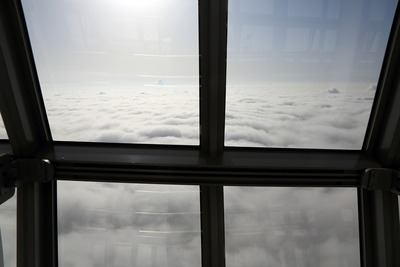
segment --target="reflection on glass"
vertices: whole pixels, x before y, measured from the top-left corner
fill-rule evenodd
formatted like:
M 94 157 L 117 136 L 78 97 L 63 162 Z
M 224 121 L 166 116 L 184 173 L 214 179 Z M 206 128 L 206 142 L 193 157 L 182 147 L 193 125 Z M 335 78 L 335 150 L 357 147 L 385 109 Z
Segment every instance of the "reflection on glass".
M 361 149 L 376 89 L 389 34 L 397 2 L 396 0 L 365 0 L 357 1 L 335 0 L 293 0 L 285 1 L 263 0 L 229 0 L 227 74 L 227 92 L 225 145 L 230 146 L 352 149 Z
M 16 228 L 16 197 L 17 193 L 15 193 L 13 197 L 0 205 L 0 249 L 2 249 L 3 255 L 4 265 L 0 262 L 0 266 L 4 266 L 17 267 L 16 242 L 17 237 Z M 0 261 L 2 260 L 0 257 Z
M 182 144 L 199 145 L 199 87 L 198 22 L 197 13 L 198 1 L 194 0 L 103 0 L 97 1 L 61 0 L 55 2 L 51 0 L 22 0 L 24 10 L 52 134 L 54 140 L 165 144 Z
M 256 266 L 297 267 L 314 266 L 335 267 L 360 266 L 360 258 L 358 232 L 357 193 L 356 189 L 334 188 L 267 188 L 245 187 L 225 187 L 224 191 L 225 197 L 226 267 Z
M 194 186 L 145 185 L 131 184 L 69 182 L 58 182 L 58 223 L 59 257 L 60 267 L 96 266 L 100 267 L 113 266 L 125 267 L 132 266 L 172 266 L 176 267 L 191 266 L 201 266 L 200 214 L 199 193 L 198 187 Z
M 0 115 L 0 139 L 8 139 L 8 138 L 4 124 L 3 119 L 2 121 L 1 113 Z

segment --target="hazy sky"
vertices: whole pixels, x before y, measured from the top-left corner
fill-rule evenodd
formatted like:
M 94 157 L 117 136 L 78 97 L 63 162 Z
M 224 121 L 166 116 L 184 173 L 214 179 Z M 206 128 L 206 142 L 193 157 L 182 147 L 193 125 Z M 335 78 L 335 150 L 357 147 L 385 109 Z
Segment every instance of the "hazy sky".
M 229 2 L 228 29 L 228 76 L 227 83 L 228 87 L 237 85 L 262 84 L 273 82 L 291 82 L 299 84 L 299 90 L 310 83 L 319 82 L 337 83 L 354 82 L 376 83 L 379 75 L 386 44 L 397 2 L 396 0 L 374 0 L 370 1 L 354 0 L 347 1 L 337 0 L 294 0 L 284 1 L 262 0 L 233 0 Z
M 48 0 L 39 1 L 22 0 L 41 82 L 45 93 L 61 84 L 81 85 L 85 83 L 93 84 L 108 83 L 108 89 L 112 90 L 115 84 L 123 84 L 133 88 L 138 86 L 142 87 L 146 82 L 155 83 L 167 76 L 175 76 L 171 84 L 181 83 L 198 86 L 198 33 L 197 2 L 184 0 L 154 0 L 144 1 L 112 0 L 92 1 L 63 0 L 55 2 Z M 79 90 L 79 85 L 74 88 Z M 158 76 L 151 78 L 147 76 Z

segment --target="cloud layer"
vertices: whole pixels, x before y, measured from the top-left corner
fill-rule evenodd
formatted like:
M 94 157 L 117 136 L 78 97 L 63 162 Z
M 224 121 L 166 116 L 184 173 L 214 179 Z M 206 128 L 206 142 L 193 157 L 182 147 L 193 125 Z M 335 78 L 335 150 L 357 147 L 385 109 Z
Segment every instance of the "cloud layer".
M 180 266 L 201 266 L 200 214 L 198 186 L 175 186 L 93 183 L 58 182 L 59 226 L 59 254 L 61 267 L 86 266 L 150 266 L 154 263 L 158 266 Z M 226 258 L 228 266 L 359 266 L 358 231 L 356 189 L 300 188 L 263 188 L 225 187 Z
M 199 111 L 198 98 L 196 89 L 167 88 L 162 86 L 158 87 L 150 87 L 145 90 L 126 89 L 104 90 L 100 88 L 76 90 L 51 90 L 45 93 L 46 108 L 54 140 L 71 141 L 80 141 L 103 142 L 164 144 L 199 145 Z
M 357 194 L 356 189 L 300 188 L 259 188 L 225 187 L 225 194 L 226 256 L 227 266 L 294 266 L 298 267 L 313 266 L 360 266 L 359 256 L 357 204 Z
M 169 261 L 169 266 L 201 266 L 200 212 L 198 186 L 180 186 L 71 182 L 58 182 L 58 209 L 59 257 L 60 267 L 91 266 L 152 266 L 153 261 L 157 266 L 165 266 L 165 262 Z M 340 267 L 359 266 L 359 245 L 356 189 L 340 188 L 267 188 L 245 187 L 225 187 L 225 210 L 226 256 L 227 266 L 325 266 Z M 0 207 L 0 222 L 5 262 L 5 266 L 16 266 L 16 206 L 15 197 Z
M 136 185 L 59 182 L 59 243 L 60 267 L 89 266 L 130 266 L 134 263 L 149 267 L 152 260 L 161 266 L 167 260 L 174 266 L 201 266 L 200 213 L 197 187 Z M 359 266 L 356 193 L 353 189 L 245 188 L 229 187 L 225 189 L 226 221 L 226 259 L 229 266 Z M 226 121 L 226 146 L 298 147 L 359 149 L 362 143 L 376 87 L 372 85 L 360 84 L 329 86 L 325 84 L 301 89 L 285 84 L 250 88 L 228 87 Z M 199 141 L 199 108 L 198 90 L 194 88 L 168 87 L 158 85 L 139 90 L 122 88 L 112 91 L 93 86 L 79 90 L 72 88 L 62 88 L 45 91 L 45 102 L 54 140 L 78 141 L 197 145 Z M 1 227 L 6 266 L 15 266 L 15 206 L 10 205 L 0 215 Z M 0 124 L 0 137 L 4 129 Z
M 249 87 L 227 87 L 225 145 L 230 146 L 310 148 L 361 149 L 376 88 L 374 85 L 352 83 L 331 87 L 327 84 L 306 85 L 278 84 Z M 198 89 L 194 88 L 166 87 L 162 85 L 138 89 L 118 88 L 114 90 L 91 87 L 78 90 L 71 88 L 48 90 L 44 93 L 47 111 L 54 140 L 76 141 L 134 143 L 195 145 L 199 144 L 199 103 Z
M 59 254 L 61 267 L 80 266 L 150 266 L 154 263 L 158 266 L 201 266 L 200 216 L 198 187 L 190 186 L 146 185 L 97 183 L 58 182 L 59 221 Z
M 344 84 L 339 87 L 329 87 L 329 84 L 273 84 L 271 85 L 250 87 L 236 87 L 232 86 L 227 88 L 225 145 L 231 146 L 272 147 L 299 148 L 359 149 L 361 148 L 367 126 L 374 95 L 374 86 L 366 84 Z

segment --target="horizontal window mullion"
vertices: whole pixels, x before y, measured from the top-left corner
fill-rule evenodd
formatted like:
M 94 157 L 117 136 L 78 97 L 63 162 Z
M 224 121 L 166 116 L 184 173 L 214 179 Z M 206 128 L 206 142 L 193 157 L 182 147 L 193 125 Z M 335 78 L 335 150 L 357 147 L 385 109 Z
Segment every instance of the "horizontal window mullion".
M 313 172 L 324 171 L 336 171 L 341 172 L 362 171 L 368 168 L 376 168 L 381 166 L 380 162 L 359 151 L 312 150 L 294 150 L 288 149 L 270 150 L 266 149 L 258 150 L 226 150 L 220 160 L 211 160 L 200 152 L 198 147 L 162 146 L 152 146 L 106 145 L 102 146 L 96 145 L 76 145 L 73 143 L 64 143 L 41 151 L 35 154 L 35 157 L 47 159 L 54 163 L 73 166 L 72 165 L 77 163 L 94 164 L 109 166 L 126 166 L 130 168 L 134 166 L 163 166 L 171 168 L 211 168 L 223 170 L 230 169 L 236 171 L 241 169 L 257 171 L 272 170 L 296 172 L 307 171 Z

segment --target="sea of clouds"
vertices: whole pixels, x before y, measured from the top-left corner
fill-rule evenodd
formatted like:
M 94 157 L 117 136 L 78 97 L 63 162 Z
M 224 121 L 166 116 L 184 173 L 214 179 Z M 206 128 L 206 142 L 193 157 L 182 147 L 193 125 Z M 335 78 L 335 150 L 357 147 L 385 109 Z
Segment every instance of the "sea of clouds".
M 199 190 L 196 186 L 152 185 L 76 182 L 58 181 L 58 221 L 59 265 L 63 267 L 86 266 L 90 267 L 117 266 L 121 267 L 136 266 L 201 266 L 201 243 Z M 225 187 L 224 192 L 225 196 L 226 266 L 290 266 L 297 267 L 314 266 L 351 267 L 360 265 L 358 228 L 357 195 L 356 189 L 344 188 L 295 188 Z M 16 197 L 0 206 L 0 220 L 5 266 L 16 266 Z
M 199 194 L 198 187 L 194 186 L 150 185 L 126 184 L 58 182 L 59 254 L 60 266 L 81 266 L 96 267 L 117 266 L 121 267 L 136 266 L 172 266 L 176 267 L 191 266 L 201 266 L 200 211 Z
M 335 87 L 328 84 L 308 85 L 275 84 L 271 85 L 248 87 L 232 86 L 227 88 L 225 145 L 232 146 L 303 148 L 360 149 L 364 138 L 375 92 L 376 86 L 365 84 L 345 84 Z M 149 86 L 144 89 L 131 89 L 123 88 L 112 90 L 102 89 L 103 85 L 79 90 L 64 88 L 49 90 L 44 94 L 47 112 L 54 140 L 75 141 L 191 145 L 199 145 L 199 94 L 197 87 L 170 87 L 162 85 Z
M 50 90 L 44 94 L 47 112 L 54 140 L 69 141 L 109 142 L 126 143 L 171 144 L 182 144 L 199 145 L 199 112 L 198 89 L 178 87 L 172 88 L 161 86 L 149 86 L 141 90 L 120 88 L 115 90 L 104 90 L 100 84 L 98 87 L 87 88 L 82 90 L 67 90 L 70 88 L 63 88 L 59 90 Z
M 201 266 L 201 253 L 199 191 L 197 186 L 138 185 L 130 184 L 58 182 L 58 206 L 59 254 L 60 266 L 118 266 L 122 267 L 135 266 Z M 228 266 L 333 266 L 359 266 L 359 253 L 357 203 L 357 189 L 299 188 L 283 188 L 225 187 L 226 262 Z
M 300 148 L 347 149 L 361 149 L 375 93 L 376 86 L 364 84 L 344 84 L 340 86 L 333 86 L 328 83 L 324 84 L 305 84 L 301 85 L 281 83 L 252 88 L 240 87 L 232 87 L 227 89 L 225 145 L 230 146 Z
M 58 182 L 58 201 L 59 259 L 61 267 L 89 266 L 152 266 L 153 262 L 158 266 L 197 266 L 201 265 L 200 213 L 198 187 L 96 183 Z M 321 266 L 359 266 L 358 228 L 356 190 L 352 189 L 300 188 L 263 188 L 225 187 L 226 266 L 280 266 L 284 267 Z M 229 146 L 360 149 L 364 136 L 376 87 L 368 84 L 332 86 L 326 85 L 311 86 L 301 90 L 287 84 L 247 88 L 237 86 L 228 87 L 227 92 L 225 145 Z M 73 141 L 199 145 L 199 98 L 196 87 L 172 86 L 156 83 L 143 90 L 128 89 L 123 87 L 112 91 L 105 90 L 103 85 L 87 87 L 80 90 L 66 88 L 44 91 L 44 100 L 54 140 Z M 15 266 L 15 199 L 1 206 L 0 222 L 6 266 Z

